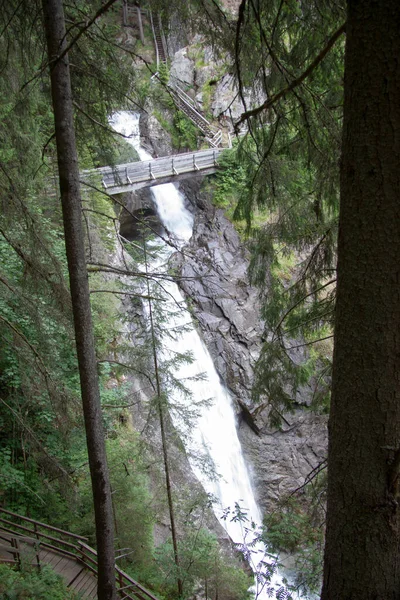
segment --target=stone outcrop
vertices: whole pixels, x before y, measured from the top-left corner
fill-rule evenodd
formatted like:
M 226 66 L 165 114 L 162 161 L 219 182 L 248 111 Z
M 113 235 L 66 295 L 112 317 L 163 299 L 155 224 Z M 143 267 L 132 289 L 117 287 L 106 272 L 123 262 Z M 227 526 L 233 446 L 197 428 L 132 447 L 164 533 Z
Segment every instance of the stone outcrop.
M 194 64 L 192 60 L 187 56 L 187 48 L 182 48 L 175 53 L 173 62 L 172 62 L 170 70 L 170 79 L 171 83 L 180 86 L 186 86 L 191 87 L 194 83 Z
M 199 190 L 199 183 L 192 181 L 188 183 L 182 182 L 181 187 L 187 198 L 193 202 L 196 210 L 194 230 L 189 246 L 185 249 L 184 256 L 178 256 L 174 259 L 180 266 L 182 276 L 181 287 L 194 305 L 194 311 L 198 326 L 213 358 L 218 373 L 232 394 L 247 405 L 251 403 L 252 366 L 258 355 L 262 328 L 257 309 L 257 291 L 249 287 L 247 275 L 247 261 L 238 235 L 231 223 L 225 218 L 223 211 L 212 207 Z
M 157 119 L 152 113 L 154 107 L 149 100 L 146 105 L 147 112 L 142 112 L 140 118 L 140 126 L 141 144 L 154 158 L 166 156 L 172 154 L 172 143 L 170 134 L 165 130 Z

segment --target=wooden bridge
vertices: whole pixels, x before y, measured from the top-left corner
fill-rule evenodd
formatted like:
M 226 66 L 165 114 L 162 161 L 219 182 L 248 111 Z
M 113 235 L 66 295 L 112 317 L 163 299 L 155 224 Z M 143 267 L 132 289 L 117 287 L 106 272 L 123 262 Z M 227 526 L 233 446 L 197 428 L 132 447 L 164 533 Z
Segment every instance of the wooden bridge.
M 63 578 L 67 586 L 72 590 L 80 594 L 81 598 L 97 599 L 97 552 L 87 544 L 87 538 L 60 529 L 11 512 L 0 507 L 0 561 L 18 567 L 22 564 L 28 564 L 40 569 L 42 565 L 49 565 Z M 158 600 L 155 596 L 118 567 L 116 565 L 115 570 L 118 597 L 123 600 Z
M 105 167 L 84 173 L 84 180 L 90 180 L 91 176 L 96 177 L 100 176 L 102 184 L 108 194 L 114 195 L 135 190 L 142 188 L 176 181 L 201 174 L 206 175 L 214 173 L 218 167 L 218 159 L 223 149 L 212 149 L 154 159 L 150 161 L 143 161 L 119 165 L 114 168 Z

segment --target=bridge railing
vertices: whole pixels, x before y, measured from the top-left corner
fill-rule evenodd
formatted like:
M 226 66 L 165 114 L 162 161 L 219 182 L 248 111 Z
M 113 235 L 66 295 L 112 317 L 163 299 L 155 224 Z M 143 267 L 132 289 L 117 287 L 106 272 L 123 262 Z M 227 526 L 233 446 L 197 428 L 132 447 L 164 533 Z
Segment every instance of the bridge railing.
M 20 566 L 24 545 L 32 546 L 32 553 L 35 558 L 36 565 L 40 568 L 41 564 L 40 550 L 47 550 L 54 551 L 79 562 L 97 576 L 97 552 L 87 544 L 87 538 L 12 512 L 0 507 L 0 546 L 3 551 L 13 556 L 12 560 L 0 555 L 0 561 Z M 117 589 L 117 593 L 121 599 L 132 600 L 158 600 L 154 595 L 117 566 L 115 566 Z
M 103 185 L 105 189 L 117 186 L 123 186 L 150 180 L 156 180 L 165 177 L 175 176 L 180 174 L 205 170 L 216 167 L 218 163 L 218 156 L 222 150 L 214 149 L 192 153 L 188 153 L 145 161 L 140 161 L 136 163 L 130 163 L 116 166 L 115 168 L 101 168 L 95 172 L 101 176 Z

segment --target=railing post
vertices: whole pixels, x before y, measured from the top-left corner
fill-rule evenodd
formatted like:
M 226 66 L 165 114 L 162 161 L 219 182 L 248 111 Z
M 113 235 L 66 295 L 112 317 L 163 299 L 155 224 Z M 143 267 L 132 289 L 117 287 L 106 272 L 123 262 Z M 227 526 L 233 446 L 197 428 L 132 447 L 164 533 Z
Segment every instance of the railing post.
M 123 583 L 125 582 L 123 582 L 122 573 L 120 572 L 118 572 L 119 587 L 122 588 L 124 587 Z M 124 593 L 125 594 L 121 597 L 123 598 L 127 595 Z
M 155 177 L 152 171 L 151 164 L 151 162 L 149 162 L 149 173 L 150 179 L 155 179 Z
M 19 547 L 17 538 L 11 538 L 11 547 L 15 548 L 16 550 L 16 560 L 18 565 L 18 569 L 21 569 L 21 559 Z
M 34 523 L 34 528 L 35 536 L 38 541 L 35 545 L 35 551 L 36 559 L 38 570 L 39 571 L 41 570 L 40 559 L 40 537 L 37 526 L 37 523 Z
M 143 45 L 145 44 L 145 40 L 144 36 L 142 19 L 141 10 L 139 6 L 138 5 L 136 9 L 137 13 L 137 17 L 139 28 L 140 38 Z

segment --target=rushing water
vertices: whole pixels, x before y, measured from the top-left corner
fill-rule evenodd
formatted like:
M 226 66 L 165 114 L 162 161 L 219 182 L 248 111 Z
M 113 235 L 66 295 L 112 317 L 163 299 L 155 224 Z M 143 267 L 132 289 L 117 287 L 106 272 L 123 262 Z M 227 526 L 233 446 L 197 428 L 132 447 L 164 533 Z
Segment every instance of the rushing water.
M 189 395 L 177 390 L 172 391 L 174 403 L 179 405 L 212 399 L 212 402 L 198 404 L 198 415 L 189 437 L 184 436 L 184 442 L 193 470 L 207 492 L 215 498 L 214 513 L 233 541 L 239 545 L 252 541 L 251 522 L 259 529 L 262 522 L 260 511 L 257 505 L 237 434 L 233 406 L 226 388 L 222 385 L 209 353 L 194 327 L 188 309 L 176 310 L 176 306 L 185 307 L 185 302 L 175 282 L 167 281 L 163 284 L 167 299 L 175 308 L 166 325 L 169 331 L 185 330 L 178 335 L 165 335 L 163 341 L 164 357 L 171 358 L 179 354 L 190 353 L 193 359 L 191 363 L 175 367 L 174 378 L 183 381 Z M 160 219 L 178 247 L 182 247 L 192 236 L 193 217 L 186 209 L 182 197 L 172 183 L 151 187 L 154 202 Z M 120 112 L 113 115 L 112 126 L 121 133 L 132 136 L 129 141 L 134 146 L 142 160 L 151 160 L 151 156 L 140 146 L 138 122 L 138 116 L 132 113 Z M 273 558 L 266 559 L 262 544 L 256 544 L 247 556 L 255 572 L 265 572 L 267 563 L 273 562 Z M 267 589 L 270 585 L 280 589 L 282 578 L 274 573 L 270 584 L 264 586 L 262 578 L 254 586 L 255 599 L 270 598 Z M 209 477 L 193 457 L 202 454 L 210 458 L 219 477 Z M 175 250 L 165 244 L 158 258 L 153 260 L 148 269 L 158 272 L 160 267 Z M 173 410 L 171 416 L 178 431 L 184 429 L 185 423 L 178 410 Z M 247 515 L 247 520 L 232 518 L 236 505 Z M 230 515 L 226 516 L 226 509 L 231 509 Z M 263 561 L 263 568 L 258 566 Z

